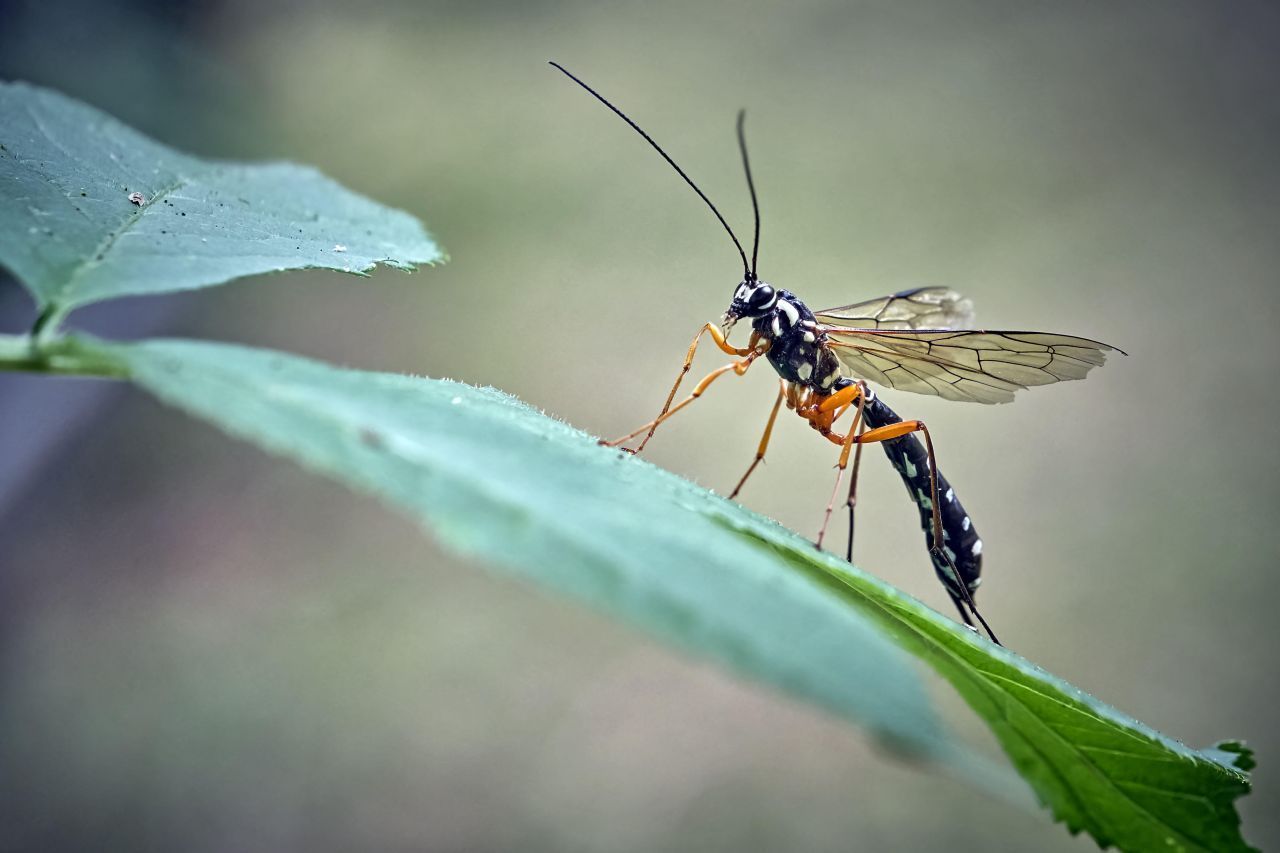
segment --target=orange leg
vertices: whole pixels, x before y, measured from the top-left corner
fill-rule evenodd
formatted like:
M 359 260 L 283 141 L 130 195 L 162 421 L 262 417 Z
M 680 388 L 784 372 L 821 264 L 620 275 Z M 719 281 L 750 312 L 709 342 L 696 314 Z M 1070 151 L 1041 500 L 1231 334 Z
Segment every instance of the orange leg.
M 860 450 L 863 445 L 895 439 L 916 432 L 923 432 L 929 465 L 931 524 L 933 531 L 931 554 L 950 566 L 950 572 L 973 615 L 981 624 L 993 642 L 999 645 L 999 641 L 976 607 L 972 595 L 952 560 L 944 551 L 936 457 L 930 432 L 921 420 L 904 421 L 865 431 L 861 430 L 862 410 L 866 398 L 859 384 L 850 386 L 832 395 L 813 401 L 805 397 L 797 407 L 797 412 L 828 440 L 842 447 L 836 487 L 832 494 L 816 544 L 820 547 L 832 510 L 835 495 L 852 447 L 856 445 Z M 850 408 L 857 400 L 857 414 L 848 434 L 842 435 L 831 429 L 834 422 Z M 855 476 L 851 484 L 849 501 L 851 525 L 850 543 L 847 550 L 851 558 L 853 510 L 856 500 L 856 469 L 861 457 L 855 456 Z
M 740 376 L 746 372 L 755 359 L 760 355 L 762 351 L 752 351 L 742 361 L 730 363 L 712 371 L 697 384 L 691 394 L 673 406 L 667 407 L 659 417 L 639 427 L 630 433 L 615 440 L 601 443 L 607 446 L 618 446 L 648 429 L 647 438 L 632 452 L 638 453 L 660 424 L 696 400 L 717 378 L 731 371 Z
M 788 392 L 786 381 L 780 381 L 780 389 L 770 414 L 762 437 L 759 444 L 755 458 L 729 496 L 730 501 L 734 499 L 740 492 L 749 477 L 764 458 L 778 412 Z
M 843 445 L 846 437 L 831 433 L 831 427 L 862 395 L 862 388 L 860 384 L 854 384 L 828 396 L 820 397 L 810 392 L 800 398 L 797 412 L 809 422 L 813 428 L 817 430 L 834 443 Z
M 849 492 L 846 503 L 849 516 L 849 532 L 846 553 L 846 560 L 852 564 L 853 545 L 855 532 L 855 514 L 857 499 L 857 487 L 863 444 L 857 442 L 851 473 L 851 479 Z M 865 428 L 865 423 L 861 426 Z
M 853 422 L 842 442 L 842 449 L 837 466 L 837 476 L 824 516 L 816 542 L 816 547 L 821 548 L 833 511 L 836 499 L 852 447 L 859 442 L 860 437 L 866 434 L 863 430 L 863 410 L 865 402 L 865 396 L 856 384 L 832 397 L 837 396 L 851 390 L 856 393 L 857 405 Z M 848 410 L 850 404 L 846 403 L 834 410 L 835 414 L 832 421 Z M 827 401 L 818 406 L 820 412 Z
M 901 422 L 870 430 L 854 436 L 852 442 L 860 445 L 895 439 L 914 432 L 923 432 L 929 463 L 933 540 L 932 552 L 950 566 L 952 576 L 963 595 L 963 600 L 994 642 L 999 645 L 999 641 L 976 607 L 972 595 L 951 558 L 947 555 L 943 545 L 944 540 L 940 509 L 940 497 L 938 487 L 936 456 L 930 432 L 923 421 L 914 420 Z M 844 448 L 841 457 L 842 462 L 848 455 L 849 439 L 833 433 L 825 433 L 829 439 L 841 444 Z
M 718 327 L 711 323 L 707 323 L 697 333 L 688 350 L 681 369 L 657 418 L 624 437 L 613 441 L 601 442 L 607 446 L 617 446 L 634 437 L 647 428 L 649 431 L 634 452 L 640 453 L 658 426 L 671 411 L 673 401 L 684 378 L 691 368 L 697 348 L 703 334 L 710 334 L 717 347 L 726 354 L 742 357 L 750 356 L 755 350 L 758 340 L 758 334 L 753 332 L 748 348 L 737 348 L 730 345 Z

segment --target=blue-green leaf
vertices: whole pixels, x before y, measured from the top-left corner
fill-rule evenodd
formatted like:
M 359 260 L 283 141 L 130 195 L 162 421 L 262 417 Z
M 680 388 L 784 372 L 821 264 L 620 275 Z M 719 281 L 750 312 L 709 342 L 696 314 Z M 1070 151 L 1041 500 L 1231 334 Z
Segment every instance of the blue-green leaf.
M 613 613 L 685 647 L 859 722 L 918 757 L 981 770 L 941 731 L 900 648 L 917 656 L 948 680 L 994 733 L 1018 771 L 1052 812 L 1073 831 L 1086 830 L 1101 844 L 1136 850 L 1246 850 L 1233 801 L 1249 791 L 1250 755 L 1239 743 L 1195 751 L 1120 713 L 1004 648 L 996 647 L 900 591 L 825 552 L 781 526 L 645 462 L 598 446 L 593 439 L 498 392 L 450 382 L 339 369 L 297 357 L 225 345 L 172 341 L 119 345 L 69 341 L 62 352 L 103 372 L 121 372 L 158 397 L 329 476 L 380 496 L 419 519 L 449 547 L 482 558 Z
M 444 260 L 443 254 L 414 218 L 353 193 L 310 168 L 286 163 L 250 165 L 203 160 L 177 152 L 144 136 L 99 111 L 57 93 L 21 83 L 0 83 L 0 260 L 32 293 L 41 308 L 64 311 L 81 304 L 132 294 L 154 293 L 217 285 L 248 274 L 316 267 L 363 274 L 379 263 L 401 268 Z

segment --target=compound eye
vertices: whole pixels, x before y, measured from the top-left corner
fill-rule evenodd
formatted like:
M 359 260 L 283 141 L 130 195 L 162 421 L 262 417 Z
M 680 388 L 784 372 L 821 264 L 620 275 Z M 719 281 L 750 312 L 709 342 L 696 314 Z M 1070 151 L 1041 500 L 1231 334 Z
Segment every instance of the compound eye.
M 774 298 L 774 289 L 768 285 L 762 284 L 755 289 L 750 298 L 750 305 L 755 308 L 762 308 L 770 304 Z

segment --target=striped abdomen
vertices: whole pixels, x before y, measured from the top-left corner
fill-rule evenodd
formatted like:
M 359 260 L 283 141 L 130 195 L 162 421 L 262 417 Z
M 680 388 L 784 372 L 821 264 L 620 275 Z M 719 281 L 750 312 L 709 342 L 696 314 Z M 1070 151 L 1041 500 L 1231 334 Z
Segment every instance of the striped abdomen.
M 913 433 L 905 436 L 880 443 L 889 459 L 900 474 L 913 501 L 917 506 L 936 573 L 953 597 L 962 600 L 966 597 L 955 585 L 950 568 L 942 557 L 934 552 L 931 486 L 927 451 L 922 443 Z M 945 552 L 951 559 L 971 594 L 975 593 L 981 579 L 982 543 L 969 517 L 945 477 L 939 471 L 938 486 L 941 503 L 940 510 Z M 869 429 L 901 422 L 901 418 L 873 393 L 869 393 L 864 408 L 864 418 Z

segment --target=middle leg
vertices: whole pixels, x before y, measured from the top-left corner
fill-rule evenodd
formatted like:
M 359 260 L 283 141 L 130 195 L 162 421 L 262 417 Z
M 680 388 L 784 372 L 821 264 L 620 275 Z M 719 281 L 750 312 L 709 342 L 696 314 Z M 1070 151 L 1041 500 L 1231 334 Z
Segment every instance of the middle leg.
M 768 419 L 754 459 L 729 496 L 730 501 L 735 499 L 756 467 L 763 461 L 777 416 L 781 406 L 788 392 L 788 387 L 786 381 L 780 380 L 780 389 Z
M 842 449 L 837 465 L 837 475 L 816 542 L 816 547 L 821 548 L 832 515 L 844 472 L 847 466 L 851 450 L 857 441 L 859 436 L 864 434 L 864 408 L 866 397 L 860 386 L 854 385 L 851 389 L 856 392 L 856 407 L 853 421 L 842 443 Z M 832 423 L 848 410 L 852 404 L 847 403 L 835 411 Z M 858 449 L 860 457 L 861 445 L 858 443 Z
M 862 451 L 864 444 L 857 441 L 854 453 L 854 457 L 851 472 L 850 487 L 846 502 L 848 513 L 848 536 L 846 552 L 846 560 L 852 564 L 854 537 L 855 539 L 855 515 L 857 500 L 857 489 Z M 863 420 L 859 428 L 865 431 L 866 424 Z

